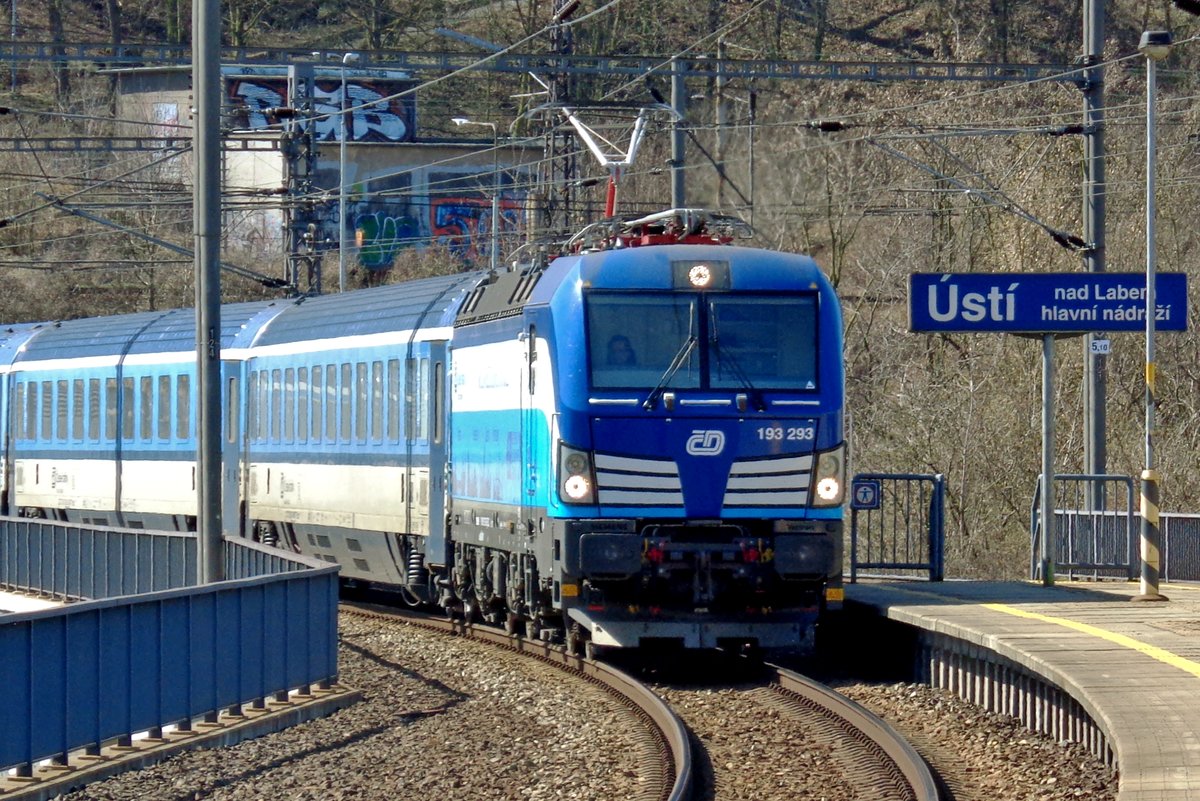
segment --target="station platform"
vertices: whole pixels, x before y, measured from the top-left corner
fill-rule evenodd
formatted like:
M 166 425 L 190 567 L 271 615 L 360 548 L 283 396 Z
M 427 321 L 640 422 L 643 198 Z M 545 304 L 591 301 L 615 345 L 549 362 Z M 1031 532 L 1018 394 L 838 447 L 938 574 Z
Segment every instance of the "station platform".
M 0 592 L 0 613 L 16 613 L 34 611 L 62 606 L 61 602 L 30 595 L 7 592 Z
M 1166 602 L 1137 600 L 1138 583 L 1061 581 L 1052 587 L 1020 582 L 866 582 L 846 585 L 847 611 L 903 624 L 926 643 L 917 652 L 923 679 L 986 707 L 1018 716 L 1030 727 L 1061 739 L 1081 740 L 1116 764 L 1119 776 L 1118 801 L 1200 801 L 1200 585 L 1162 584 L 1159 589 Z M 1073 713 L 1090 719 L 1103 738 L 1088 744 L 1090 726 L 1071 723 Z

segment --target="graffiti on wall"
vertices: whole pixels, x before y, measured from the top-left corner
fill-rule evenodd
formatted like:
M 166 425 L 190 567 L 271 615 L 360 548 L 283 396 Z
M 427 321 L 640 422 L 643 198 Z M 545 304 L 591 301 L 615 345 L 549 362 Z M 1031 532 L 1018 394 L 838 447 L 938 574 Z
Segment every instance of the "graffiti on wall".
M 467 197 L 440 197 L 430 200 L 430 224 L 432 237 L 435 242 L 446 247 L 465 262 L 484 265 L 489 260 L 493 231 L 499 236 L 504 237 L 517 230 L 520 224 L 521 202 L 502 195 L 498 203 L 499 220 L 493 220 L 491 198 Z
M 366 81 L 355 79 L 347 82 L 344 99 L 340 80 L 316 80 L 313 87 L 314 131 L 317 141 L 338 141 L 341 136 L 341 118 L 332 115 L 344 108 L 353 109 L 348 117 L 349 141 L 364 142 L 396 142 L 413 141 L 415 137 L 415 102 L 412 97 L 390 98 L 412 85 L 406 81 Z M 268 127 L 271 123 L 270 110 L 288 105 L 287 80 L 257 77 L 250 78 L 239 77 L 227 79 L 227 97 L 239 128 L 252 130 Z
M 347 176 L 345 228 L 340 230 L 336 192 L 329 195 L 329 201 L 314 210 L 321 233 L 319 239 L 335 250 L 342 234 L 353 245 L 351 260 L 369 271 L 388 270 L 403 251 L 426 248 L 431 242 L 447 248 L 466 266 L 486 266 L 490 260 L 493 223 L 490 184 L 494 173 L 423 173 L 419 171 L 389 171 L 380 175 L 358 173 L 361 165 L 351 162 Z M 516 186 L 503 183 L 499 203 L 500 256 L 513 246 L 522 227 L 524 198 Z M 338 162 L 321 161 L 313 177 L 317 186 L 336 187 L 338 182 Z

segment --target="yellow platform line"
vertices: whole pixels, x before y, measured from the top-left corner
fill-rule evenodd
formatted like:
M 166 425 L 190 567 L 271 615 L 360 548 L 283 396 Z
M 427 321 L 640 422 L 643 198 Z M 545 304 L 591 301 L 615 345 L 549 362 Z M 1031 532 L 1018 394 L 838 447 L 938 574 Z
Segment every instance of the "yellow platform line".
M 1018 617 L 1057 625 L 1101 639 L 1138 652 L 1200 678 L 1200 664 L 1163 649 L 1124 635 L 1091 625 L 1065 618 L 1042 614 L 1021 609 L 1006 604 L 994 603 L 983 603 L 984 608 Z

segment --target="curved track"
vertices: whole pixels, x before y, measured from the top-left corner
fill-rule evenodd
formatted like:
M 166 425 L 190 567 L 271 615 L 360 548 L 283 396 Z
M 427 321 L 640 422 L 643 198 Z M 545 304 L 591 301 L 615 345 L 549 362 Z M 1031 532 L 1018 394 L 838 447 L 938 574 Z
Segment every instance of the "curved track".
M 613 666 L 569 653 L 559 646 L 494 629 L 390 607 L 356 603 L 342 603 L 343 613 L 401 619 L 409 624 L 442 633 L 466 637 L 521 653 L 596 683 L 620 699 L 643 723 L 632 732 L 644 774 L 642 791 L 634 798 L 659 801 L 686 801 L 701 796 L 693 777 L 694 763 L 690 733 L 671 706 L 645 684 Z M 769 690 L 774 708 L 811 732 L 814 738 L 829 744 L 843 772 L 851 773 L 862 797 L 908 801 L 939 801 L 938 789 L 931 771 L 914 749 L 882 719 L 835 691 L 785 668 L 767 664 L 755 681 Z
M 845 744 L 847 739 L 854 743 L 852 760 L 861 763 L 863 784 L 871 783 L 875 790 L 868 797 L 908 799 L 915 801 L 939 801 L 938 786 L 932 771 L 915 749 L 887 723 L 864 707 L 829 688 L 789 670 L 776 666 L 768 666 L 773 672 L 773 686 L 789 703 L 798 705 L 808 714 L 828 715 L 829 720 L 822 733 Z
M 638 750 L 643 769 L 643 789 L 630 801 L 687 801 L 692 798 L 692 758 L 687 731 L 679 719 L 664 702 L 647 687 L 627 674 L 609 665 L 567 653 L 562 647 L 505 633 L 497 629 L 429 616 L 392 607 L 344 602 L 340 607 L 343 613 L 401 619 L 414 626 L 465 637 L 512 650 L 550 664 L 602 686 L 625 703 L 644 724 L 630 733 L 637 738 L 631 745 Z

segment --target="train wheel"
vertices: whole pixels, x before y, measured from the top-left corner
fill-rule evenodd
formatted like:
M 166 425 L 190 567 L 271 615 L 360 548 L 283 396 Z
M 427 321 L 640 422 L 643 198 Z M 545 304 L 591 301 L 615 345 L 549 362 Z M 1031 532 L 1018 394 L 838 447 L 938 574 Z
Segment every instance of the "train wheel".
M 573 655 L 580 655 L 583 650 L 585 640 L 582 628 L 578 623 L 571 623 L 568 627 L 565 637 L 567 653 Z
M 530 619 L 526 623 L 526 638 L 532 640 L 541 640 L 542 627 L 538 618 L 535 617 Z
M 463 619 L 465 623 L 470 624 L 480 623 L 481 615 L 478 601 L 469 595 L 463 599 L 462 604 Z

